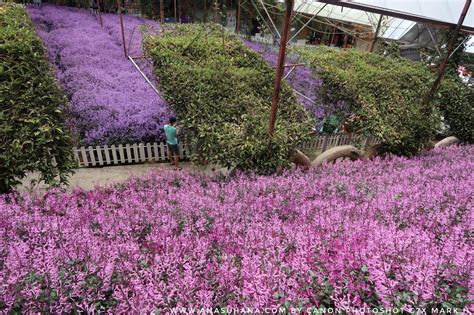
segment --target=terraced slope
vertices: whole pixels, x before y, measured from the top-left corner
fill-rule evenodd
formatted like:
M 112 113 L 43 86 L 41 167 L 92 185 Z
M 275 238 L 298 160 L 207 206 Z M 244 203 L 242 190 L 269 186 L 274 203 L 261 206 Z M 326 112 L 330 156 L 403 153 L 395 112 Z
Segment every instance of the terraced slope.
M 124 56 L 122 46 L 119 19 L 117 15 L 103 14 L 104 27 L 101 28 L 97 17 L 86 10 L 46 5 L 40 8 L 30 7 L 29 11 L 39 35 L 43 39 L 51 61 L 56 67 L 56 74 L 69 99 L 69 125 L 73 127 L 78 137 L 77 142 L 85 145 L 123 143 L 141 141 L 161 140 L 163 136 L 162 126 L 169 116 L 169 111 L 165 101 L 156 95 L 129 61 Z M 141 55 L 141 38 L 140 25 L 146 25 L 155 28 L 159 27 L 154 22 L 136 17 L 125 16 L 124 21 L 127 45 L 130 55 Z

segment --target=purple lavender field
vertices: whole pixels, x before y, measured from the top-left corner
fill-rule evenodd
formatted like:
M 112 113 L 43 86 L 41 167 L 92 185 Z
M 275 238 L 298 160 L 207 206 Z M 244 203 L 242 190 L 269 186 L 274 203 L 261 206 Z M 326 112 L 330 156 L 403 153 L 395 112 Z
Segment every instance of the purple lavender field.
M 129 61 L 124 56 L 122 46 L 119 19 L 118 15 L 103 14 L 104 28 L 100 27 L 98 18 L 86 10 L 46 5 L 41 8 L 29 7 L 28 11 L 36 27 L 39 36 L 43 39 L 51 61 L 55 66 L 57 77 L 69 100 L 69 124 L 78 136 L 80 143 L 84 145 L 124 143 L 161 140 L 163 136 L 161 127 L 169 115 L 169 110 L 164 100 L 156 95 Z M 140 25 L 146 24 L 155 28 L 159 27 L 155 23 L 136 17 L 124 16 L 124 22 L 127 44 L 129 48 L 129 55 L 141 55 L 141 38 Z
M 309 66 L 298 66 L 292 71 L 286 79 L 292 88 L 304 95 L 296 94 L 299 102 L 304 105 L 304 106 L 309 113 L 316 121 L 316 129 L 319 129 L 324 118 L 329 116 L 336 112 L 345 110 L 345 106 L 343 103 L 331 104 L 326 104 L 320 97 L 318 90 L 323 84 L 322 80 L 316 76 Z M 243 42 L 250 48 L 261 55 L 268 64 L 273 67 L 277 66 L 278 52 L 274 46 L 252 42 L 247 40 Z M 291 50 L 287 56 L 286 64 L 302 63 L 296 55 L 291 55 Z M 285 70 L 285 75 L 292 69 L 288 66 Z
M 417 307 L 438 307 L 467 309 L 474 293 L 472 233 L 473 229 L 474 145 L 433 150 L 413 159 L 397 157 L 369 162 L 343 162 L 306 171 L 292 171 L 269 177 L 246 175 L 229 182 L 182 172 L 163 172 L 113 187 L 64 193 L 52 191 L 43 196 L 23 195 L 0 197 L 1 266 L 0 271 L 0 311 L 23 313 L 101 312 L 116 313 L 169 313 L 172 307 L 252 308 L 291 307 L 315 308 L 336 307 L 347 309 L 354 307 L 387 308 L 412 312 Z

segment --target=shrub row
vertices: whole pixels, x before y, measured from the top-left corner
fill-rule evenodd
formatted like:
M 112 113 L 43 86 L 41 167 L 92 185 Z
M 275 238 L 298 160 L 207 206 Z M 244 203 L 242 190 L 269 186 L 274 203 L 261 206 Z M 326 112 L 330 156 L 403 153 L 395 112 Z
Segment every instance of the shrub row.
M 429 141 L 440 129 L 442 115 L 449 128 L 446 133 L 455 135 L 465 141 L 472 141 L 472 125 L 474 121 L 472 114 L 472 92 L 460 83 L 453 80 L 445 80 L 434 103 L 440 105 L 427 108 L 423 108 L 423 98 L 434 80 L 434 74 L 423 64 L 403 59 L 391 59 L 375 54 L 354 50 L 340 50 L 324 47 L 315 49 L 297 48 L 297 52 L 304 60 L 308 61 L 313 69 L 322 79 L 324 83 L 322 88 L 318 87 L 322 97 L 328 102 L 343 101 L 350 106 L 351 117 L 346 117 L 349 128 L 358 133 L 370 133 L 383 141 L 389 151 L 398 154 L 410 155 L 414 154 L 427 145 Z
M 65 99 L 54 78 L 47 60 L 40 40 L 35 33 L 33 25 L 23 6 L 9 4 L 0 6 L 0 54 L 2 61 L 0 68 L 0 193 L 8 191 L 29 171 L 39 171 L 42 179 L 51 185 L 58 182 L 66 182 L 66 174 L 74 164 L 70 137 L 64 123 L 64 115 L 61 109 L 65 103 Z
M 272 138 L 267 131 L 273 90 L 274 72 L 259 55 L 248 48 L 236 37 L 223 31 L 219 26 L 206 24 L 200 26 L 190 25 L 183 25 L 167 30 L 160 36 L 149 36 L 145 38 L 144 45 L 147 52 L 152 58 L 156 74 L 160 79 L 161 88 L 166 99 L 185 125 L 193 151 L 193 159 L 200 162 L 204 161 L 245 170 L 254 170 L 261 173 L 269 171 L 288 164 L 293 148 L 307 140 L 314 124 L 305 110 L 296 100 L 288 84 L 284 83 L 282 87 L 276 130 Z

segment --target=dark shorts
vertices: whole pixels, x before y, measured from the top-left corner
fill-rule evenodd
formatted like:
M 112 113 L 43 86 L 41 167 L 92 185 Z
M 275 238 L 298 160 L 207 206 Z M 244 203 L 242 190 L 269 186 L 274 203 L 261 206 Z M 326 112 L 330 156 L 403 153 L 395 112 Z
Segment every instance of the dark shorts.
M 179 155 L 179 148 L 177 144 L 173 145 L 171 144 L 167 144 L 168 148 L 168 151 L 173 153 L 174 154 Z

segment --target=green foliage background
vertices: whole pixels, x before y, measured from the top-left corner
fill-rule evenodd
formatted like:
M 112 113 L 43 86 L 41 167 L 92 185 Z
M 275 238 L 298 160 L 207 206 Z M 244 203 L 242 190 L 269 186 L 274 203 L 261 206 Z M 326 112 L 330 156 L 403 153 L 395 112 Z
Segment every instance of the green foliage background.
M 66 181 L 66 175 L 74 165 L 71 140 L 69 133 L 64 124 L 64 115 L 60 108 L 63 108 L 66 101 L 54 78 L 49 64 L 46 58 L 42 43 L 36 34 L 32 23 L 23 6 L 11 4 L 5 4 L 0 7 L 0 56 L 1 60 L 0 71 L 0 193 L 9 191 L 28 171 L 39 171 L 43 180 L 50 184 L 55 184 Z
M 448 127 L 445 135 L 454 135 L 465 142 L 474 143 L 474 89 L 467 87 L 456 78 L 448 75 L 443 81 L 438 92 L 437 97 L 435 101 L 444 118 L 444 120 Z
M 357 133 L 368 133 L 382 140 L 391 153 L 406 155 L 413 155 L 423 149 L 441 128 L 441 118 L 443 115 L 449 127 L 445 135 L 454 135 L 465 141 L 472 141 L 472 91 L 457 80 L 444 80 L 437 97 L 428 108 L 423 106 L 423 98 L 434 80 L 434 74 L 422 63 L 400 58 L 386 58 L 380 55 L 356 50 L 340 50 L 324 47 L 312 48 L 296 48 L 295 50 L 313 69 L 324 82 L 323 87 L 320 91 L 322 98 L 329 102 L 344 101 L 348 104 L 353 115 L 349 120 L 352 130 Z
M 160 79 L 160 85 L 165 97 L 187 128 L 188 142 L 192 145 L 193 159 L 198 162 L 218 163 L 223 166 L 266 173 L 279 167 L 288 165 L 294 148 L 308 140 L 313 123 L 303 107 L 296 100 L 289 86 L 283 82 L 276 128 L 273 138 L 267 133 L 274 79 L 274 72 L 259 55 L 248 48 L 235 36 L 224 32 L 219 25 L 202 24 L 200 25 L 180 25 L 165 31 L 162 36 L 148 36 L 144 42 L 145 48 L 153 61 L 156 74 Z

